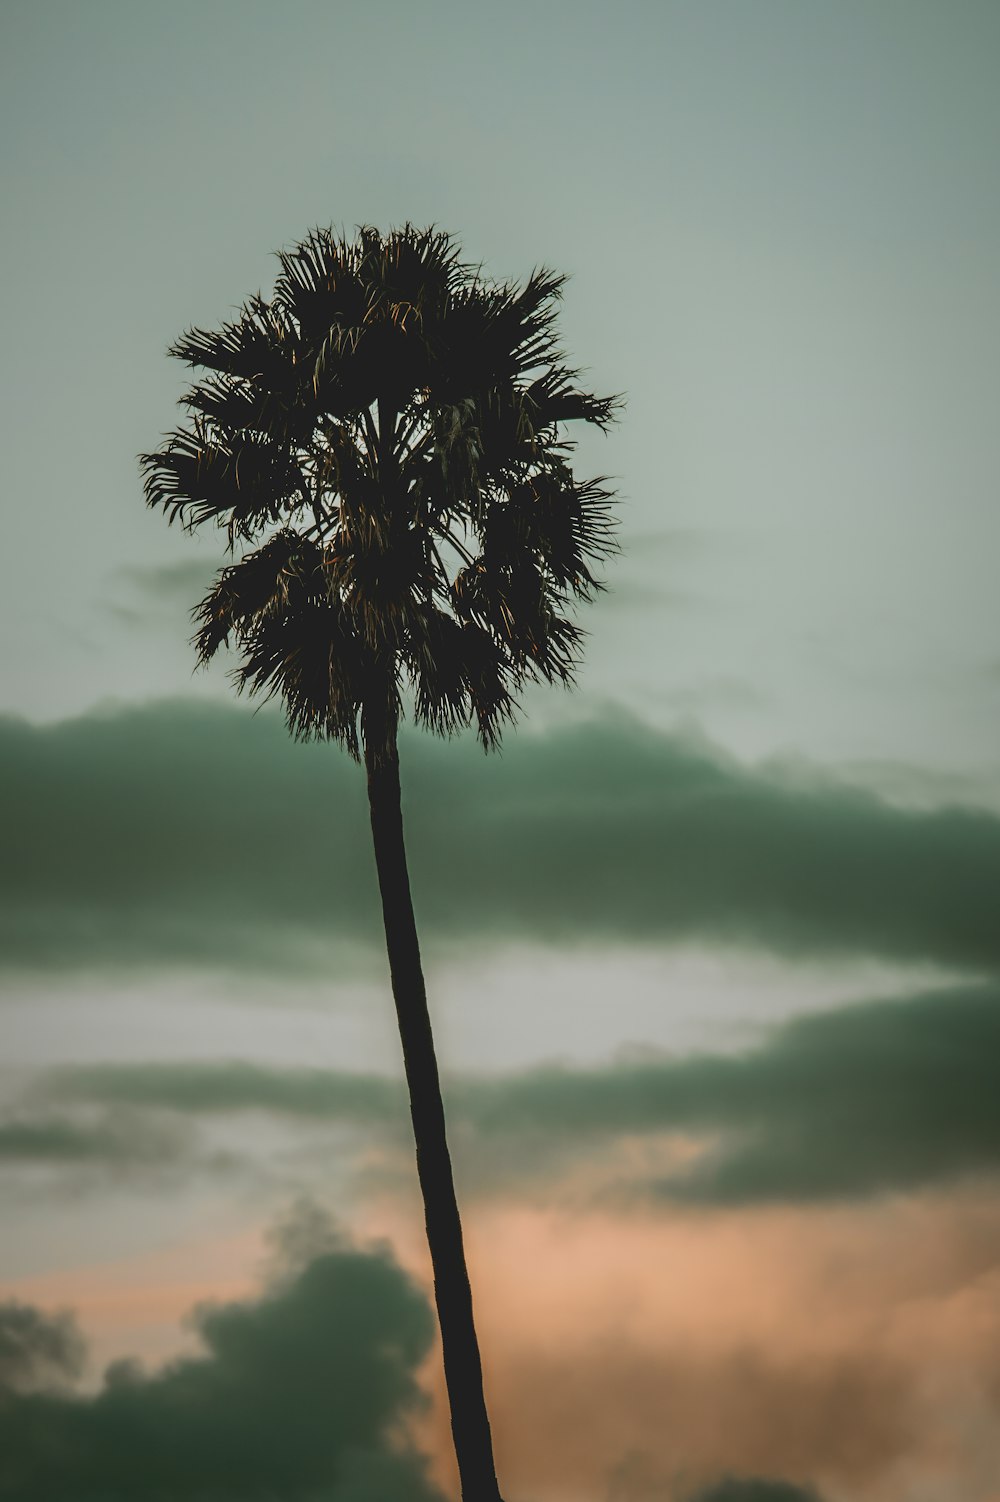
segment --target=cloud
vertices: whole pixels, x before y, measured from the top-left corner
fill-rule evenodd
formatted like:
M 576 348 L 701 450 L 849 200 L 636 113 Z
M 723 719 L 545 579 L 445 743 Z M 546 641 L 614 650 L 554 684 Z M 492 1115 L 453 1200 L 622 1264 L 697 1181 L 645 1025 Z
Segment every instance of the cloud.
M 317 942 L 329 964 L 328 934 L 358 933 L 370 947 L 377 938 L 377 895 L 361 786 L 355 769 L 329 747 L 294 747 L 273 717 L 252 718 L 234 709 L 184 702 L 98 713 L 44 728 L 13 720 L 0 721 L 0 760 L 7 797 L 7 863 L 0 881 L 7 911 L 0 930 L 0 951 L 8 965 L 39 969 L 92 965 L 221 964 L 240 971 L 260 966 L 308 968 Z
M 922 1496 L 986 1499 L 1000 1456 L 994 1377 L 997 1367 L 1000 1276 L 997 1197 L 968 1188 L 861 1206 L 747 1210 L 732 1218 L 686 1213 L 622 1216 L 606 1206 L 583 1213 L 514 1201 L 479 1208 L 471 1221 L 477 1305 L 497 1433 L 505 1437 L 500 1471 L 511 1496 L 598 1496 L 609 1502 L 682 1502 L 723 1477 L 782 1479 L 844 1502 L 877 1502 Z M 620 1476 L 626 1456 L 635 1458 L 631 1476 Z
M 588 1495 L 624 1453 L 644 1457 L 649 1474 L 618 1490 L 638 1502 L 670 1497 L 689 1502 L 692 1484 L 730 1467 L 736 1474 L 816 1476 L 846 1482 L 857 1497 L 915 1448 L 916 1399 L 910 1374 L 897 1363 L 861 1349 L 834 1353 L 804 1352 L 785 1334 L 776 1334 L 769 1349 L 731 1346 L 725 1350 L 683 1345 L 664 1331 L 659 1349 L 647 1347 L 630 1332 L 617 1340 L 612 1330 L 602 1339 L 576 1340 L 569 1350 L 555 1349 L 544 1325 L 533 1343 L 515 1350 L 499 1349 L 491 1366 L 496 1432 L 515 1436 L 509 1454 L 497 1457 L 511 1490 L 527 1495 Z M 788 1492 L 733 1494 L 733 1502 L 820 1502 L 814 1494 L 796 1487 Z M 689 1478 L 684 1490 L 669 1484 L 670 1472 Z M 698 1502 L 716 1498 L 711 1488 Z
M 994 895 L 1000 887 L 1000 818 L 985 812 L 952 807 L 914 813 L 830 780 L 748 770 L 694 744 L 672 740 L 633 722 L 608 720 L 512 737 L 502 758 L 487 759 L 466 739 L 447 746 L 413 735 L 403 747 L 404 788 L 415 899 L 423 936 L 429 944 L 718 941 L 756 945 L 787 954 L 866 954 L 987 971 L 1000 967 Z M 333 746 L 292 744 L 276 716 L 182 700 L 106 711 L 49 726 L 0 721 L 0 774 L 8 802 L 0 956 L 8 967 L 216 965 L 242 971 L 328 971 L 355 952 L 381 956 L 380 921 L 362 773 Z
M 601 1497 L 607 1502 L 681 1502 L 724 1477 L 782 1479 L 844 1502 L 877 1502 L 922 1496 L 992 1499 L 983 1481 L 1000 1473 L 996 1375 L 1000 1345 L 1000 1210 L 994 1186 L 966 1186 L 862 1204 L 748 1208 L 731 1217 L 675 1210 L 622 1216 L 613 1205 L 562 1208 L 549 1197 L 528 1205 L 520 1195 L 481 1205 L 466 1219 L 477 1306 L 505 1495 Z M 404 1247 L 402 1211 L 380 1227 Z
M 995 1063 L 1000 1047 L 1000 989 L 988 986 L 935 992 L 903 1000 L 874 1002 L 796 1019 L 772 1031 L 758 1047 L 743 1055 L 625 1063 L 591 1076 L 581 1072 L 549 1071 L 528 1077 L 493 1109 L 512 1123 L 531 1124 L 540 1136 L 614 1131 L 620 1134 L 676 1130 L 712 1141 L 712 1147 L 643 1186 L 643 1192 L 674 1199 L 727 1204 L 848 1198 L 912 1188 L 1000 1168 L 1000 1106 Z M 481 1125 L 491 1126 L 487 1097 L 479 1105 Z
M 757 1478 L 727 1478 L 699 1493 L 689 1502 L 821 1502 L 818 1494 L 811 1489 L 804 1489 L 796 1485 L 782 1481 Z
M 148 1114 L 135 1111 L 107 1111 L 95 1119 L 81 1119 L 63 1114 L 29 1114 L 21 1110 L 0 1122 L 0 1165 L 65 1166 L 101 1165 L 105 1167 L 163 1167 L 176 1162 L 189 1153 L 192 1143 L 190 1134 L 178 1128 L 178 1124 L 150 1119 Z
M 155 565 L 124 565 L 115 570 L 115 577 L 128 585 L 132 590 L 157 604 L 179 604 L 189 609 L 207 592 L 219 567 L 218 558 L 202 559 L 181 558 L 168 563 Z
M 110 1366 L 97 1393 L 6 1389 L 0 1401 L 0 1451 L 4 1462 L 0 1494 L 11 1502 L 46 1502 L 69 1494 L 83 1502 L 171 1498 L 173 1502 L 245 1502 L 280 1497 L 286 1502 L 322 1497 L 330 1502 L 438 1502 L 419 1455 L 398 1436 L 399 1423 L 422 1406 L 414 1371 L 430 1349 L 433 1325 L 426 1299 L 386 1254 L 355 1251 L 343 1244 L 318 1256 L 253 1302 L 201 1305 L 190 1318 L 203 1350 L 149 1373 L 128 1359 Z M 34 1310 L 12 1306 L 33 1351 L 57 1345 L 64 1327 Z
M 1000 1053 L 1000 987 L 981 984 L 805 1015 L 770 1030 L 756 1046 L 743 1054 L 629 1058 L 598 1069 L 547 1067 L 512 1076 L 451 1079 L 446 1092 L 457 1155 L 479 1192 L 515 1184 L 523 1189 L 539 1176 L 550 1183 L 570 1166 L 596 1157 L 606 1145 L 683 1135 L 702 1147 L 657 1178 L 644 1158 L 639 1169 L 611 1161 L 641 1196 L 725 1204 L 776 1201 L 814 1201 L 872 1195 L 1000 1169 L 1000 1093 L 996 1088 L 996 1060 Z M 36 1089 L 53 1101 L 204 1115 L 251 1110 L 389 1129 L 400 1142 L 407 1123 L 401 1083 L 379 1076 L 225 1063 L 138 1064 L 64 1068 L 41 1078 Z
M 107 1103 L 158 1108 L 194 1114 L 260 1110 L 296 1117 L 339 1119 L 362 1124 L 405 1118 L 406 1106 L 402 1083 L 387 1077 L 332 1070 L 280 1069 L 235 1061 L 217 1063 L 164 1063 L 74 1066 L 52 1073 L 49 1087 L 62 1098 L 95 1099 Z
M 79 1377 L 84 1364 L 85 1346 L 72 1315 L 65 1313 L 48 1314 L 16 1301 L 0 1302 L 0 1405 L 5 1393 L 29 1392 L 40 1386 L 50 1387 Z
M 189 618 L 191 609 L 208 591 L 219 567 L 219 558 L 180 558 L 160 565 L 121 565 L 109 575 L 108 586 L 100 602 L 100 610 L 130 630 L 148 631 L 170 621 L 174 643 L 183 643 L 183 635 L 177 636 L 177 626 Z

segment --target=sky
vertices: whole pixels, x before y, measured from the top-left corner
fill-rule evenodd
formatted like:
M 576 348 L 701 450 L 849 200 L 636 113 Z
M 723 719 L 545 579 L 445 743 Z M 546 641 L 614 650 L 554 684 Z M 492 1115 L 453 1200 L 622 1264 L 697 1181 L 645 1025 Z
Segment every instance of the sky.
M 216 327 L 276 275 L 274 253 L 319 226 L 438 224 L 488 276 L 522 279 L 540 264 L 568 273 L 559 328 L 592 390 L 626 397 L 614 431 L 580 439 L 578 470 L 614 477 L 621 549 L 580 620 L 590 634 L 575 691 L 531 690 L 499 756 L 406 729 L 400 751 L 413 886 L 447 1101 L 501 1479 L 507 1502 L 992 1502 L 1000 1500 L 1000 935 L 1000 622 L 994 572 L 1000 538 L 999 11 L 985 0 L 598 4 L 312 3 L 8 0 L 0 12 L 4 515 L 0 756 L 4 827 L 0 1105 L 0 1500 L 138 1499 L 437 1502 L 456 1496 L 361 774 L 335 746 L 291 743 L 278 714 L 234 700 L 224 666 L 194 673 L 189 614 L 225 557 L 220 536 L 188 537 L 143 506 L 137 459 L 175 425 L 186 374 L 165 349 L 188 326 Z

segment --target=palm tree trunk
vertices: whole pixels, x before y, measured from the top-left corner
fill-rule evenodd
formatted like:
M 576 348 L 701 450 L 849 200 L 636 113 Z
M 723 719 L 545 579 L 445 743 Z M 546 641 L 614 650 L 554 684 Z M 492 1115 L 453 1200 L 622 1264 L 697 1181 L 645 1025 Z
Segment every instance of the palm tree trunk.
M 461 1227 L 446 1136 L 444 1111 L 409 885 L 403 833 L 398 754 L 393 733 L 390 749 L 379 755 L 366 748 L 369 803 L 392 986 L 399 1025 L 416 1150 L 416 1159 L 432 1265 L 453 1436 L 464 1502 L 500 1502 Z

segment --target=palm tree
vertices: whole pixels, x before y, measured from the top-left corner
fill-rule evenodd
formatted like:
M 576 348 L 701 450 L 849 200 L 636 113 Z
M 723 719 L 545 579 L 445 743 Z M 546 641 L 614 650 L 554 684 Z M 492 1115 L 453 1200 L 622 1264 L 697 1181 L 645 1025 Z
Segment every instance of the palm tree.
M 463 1502 L 499 1502 L 480 1360 L 404 849 L 396 734 L 407 702 L 416 721 L 444 735 L 474 723 L 484 747 L 492 748 L 515 713 L 517 692 L 529 681 L 571 682 L 582 637 L 567 608 L 601 587 L 590 569 L 614 547 L 605 479 L 575 480 L 565 424 L 578 420 L 606 430 L 618 401 L 588 394 L 564 363 L 553 326 L 564 277 L 542 269 L 521 285 L 496 284 L 462 261 L 450 235 L 408 226 L 384 234 L 364 226 L 353 241 L 319 229 L 279 258 L 281 268 L 270 302 L 256 295 L 219 331 L 189 330 L 169 353 L 205 373 L 182 399 L 191 416 L 156 452 L 142 456 L 146 501 L 191 530 L 212 522 L 226 529 L 232 561 L 194 612 L 201 663 L 230 641 L 241 655 L 233 674 L 238 690 L 282 700 L 290 730 L 298 737 L 331 737 L 364 763 L 390 970 L 405 1066 Z

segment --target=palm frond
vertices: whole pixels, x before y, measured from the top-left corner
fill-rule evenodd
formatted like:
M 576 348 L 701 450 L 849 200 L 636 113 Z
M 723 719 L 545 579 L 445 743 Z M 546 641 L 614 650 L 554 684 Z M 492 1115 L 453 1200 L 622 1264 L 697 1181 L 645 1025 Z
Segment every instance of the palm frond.
M 235 322 L 224 324 L 217 332 L 191 328 L 169 348 L 168 353 L 194 367 L 252 382 L 268 391 L 279 391 L 287 387 L 294 350 L 294 332 L 277 303 L 267 303 L 258 295 L 246 302 Z
M 581 421 L 593 424 L 606 433 L 622 407 L 622 399 L 618 396 L 600 398 L 581 389 L 576 385 L 580 372 L 559 366 L 552 366 L 531 383 L 525 394 L 526 401 L 534 408 L 536 429 L 541 430 L 553 424 Z
M 147 505 L 164 508 L 171 523 L 178 519 L 190 531 L 210 520 L 228 525 L 230 537 L 254 538 L 267 523 L 277 523 L 290 510 L 298 510 L 308 499 L 304 476 L 288 447 L 247 431 L 229 436 L 197 418 L 190 429 L 173 432 L 160 452 L 140 456 Z
M 566 277 L 543 266 L 522 284 L 493 282 L 461 259 L 455 240 L 439 230 L 406 225 L 385 233 L 363 225 L 352 238 L 319 228 L 282 253 L 272 298 L 253 297 L 219 330 L 190 329 L 170 350 L 201 373 L 183 398 L 191 419 L 141 460 L 147 502 L 190 529 L 212 520 L 227 529 L 231 548 L 248 545 L 195 610 L 198 660 L 207 661 L 226 643 L 238 653 L 237 688 L 252 695 L 280 697 L 294 733 L 336 737 L 355 755 L 392 734 L 408 681 L 417 720 L 443 734 L 474 723 L 485 746 L 493 746 L 516 711 L 516 695 L 530 679 L 571 682 L 584 636 L 567 612 L 602 588 L 596 569 L 615 549 L 612 488 L 603 476 L 581 482 L 572 471 L 574 425 L 608 429 L 621 400 L 590 393 L 562 355 L 556 323 Z
M 218 376 L 208 378 L 191 387 L 181 399 L 182 404 L 201 417 L 214 430 L 233 435 L 247 433 L 257 435 L 280 444 L 297 445 L 307 442 L 316 424 L 318 413 L 307 383 L 301 381 L 290 390 L 272 390 L 237 377 Z
M 201 664 L 207 663 L 230 635 L 258 616 L 280 615 L 297 589 L 301 594 L 306 581 L 312 581 L 317 596 L 322 593 L 322 553 L 317 544 L 286 528 L 278 532 L 261 548 L 220 571 L 211 590 L 192 613 L 198 629 L 193 639 Z

